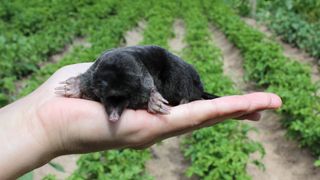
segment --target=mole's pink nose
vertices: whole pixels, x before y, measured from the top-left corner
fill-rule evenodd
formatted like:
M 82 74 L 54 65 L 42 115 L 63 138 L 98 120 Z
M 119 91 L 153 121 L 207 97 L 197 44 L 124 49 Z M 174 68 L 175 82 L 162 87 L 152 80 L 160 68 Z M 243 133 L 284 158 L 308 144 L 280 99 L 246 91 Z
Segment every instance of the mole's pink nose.
M 119 112 L 113 111 L 112 110 L 111 114 L 110 114 L 108 119 L 110 120 L 108 121 L 114 122 L 118 121 L 120 118 L 119 114 L 117 113 Z

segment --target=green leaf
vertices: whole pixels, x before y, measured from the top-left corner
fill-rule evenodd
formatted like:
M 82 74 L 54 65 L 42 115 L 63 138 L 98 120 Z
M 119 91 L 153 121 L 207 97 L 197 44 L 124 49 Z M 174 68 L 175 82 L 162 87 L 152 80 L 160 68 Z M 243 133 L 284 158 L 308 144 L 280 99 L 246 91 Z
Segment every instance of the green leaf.
M 33 172 L 30 172 L 24 175 L 17 179 L 20 180 L 33 180 Z
M 58 171 L 62 172 L 66 172 L 65 171 L 62 165 L 59 164 L 51 161 L 50 163 L 49 161 L 49 165 L 51 166 Z
M 319 167 L 320 167 L 320 160 L 316 160 L 314 163 L 314 166 Z

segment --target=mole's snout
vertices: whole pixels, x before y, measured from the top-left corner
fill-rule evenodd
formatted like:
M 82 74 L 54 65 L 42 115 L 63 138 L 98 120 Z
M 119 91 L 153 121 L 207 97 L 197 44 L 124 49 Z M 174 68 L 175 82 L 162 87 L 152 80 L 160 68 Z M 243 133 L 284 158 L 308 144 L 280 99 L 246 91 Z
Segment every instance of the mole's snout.
M 121 106 L 112 104 L 104 104 L 105 108 L 106 111 L 108 116 L 108 120 L 112 122 L 117 122 L 120 118 L 125 108 L 125 106 Z
M 108 114 L 108 117 L 109 121 L 114 122 L 118 121 L 120 118 L 120 114 L 115 110 L 113 110 L 113 112 L 112 110 L 110 114 Z

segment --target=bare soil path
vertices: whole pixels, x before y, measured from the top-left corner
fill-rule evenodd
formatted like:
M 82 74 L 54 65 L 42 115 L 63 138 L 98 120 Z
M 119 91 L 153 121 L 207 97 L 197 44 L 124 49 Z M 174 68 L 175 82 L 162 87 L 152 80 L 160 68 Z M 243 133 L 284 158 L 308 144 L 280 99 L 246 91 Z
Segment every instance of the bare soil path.
M 248 123 L 259 130 L 258 134 L 253 132 L 248 135 L 255 140 L 261 142 L 265 149 L 266 154 L 262 162 L 264 163 L 266 170 L 262 171 L 253 165 L 248 165 L 247 170 L 254 180 L 302 180 L 300 179 L 309 180 L 316 180 L 320 179 L 320 170 L 313 167 L 313 163 L 314 159 L 308 151 L 299 148 L 297 142 L 286 139 L 285 134 L 286 130 L 281 127 L 280 117 L 272 111 L 267 111 L 262 113 L 262 119 L 258 122 L 244 122 Z M 213 36 L 213 40 L 218 47 L 222 50 L 224 58 L 224 73 L 231 78 L 237 88 L 241 90 L 244 93 L 254 91 L 258 91 L 252 83 L 245 82 L 243 79 L 245 73 L 242 64 L 243 64 L 243 60 L 239 50 L 232 44 L 228 41 L 224 34 L 214 27 L 210 27 Z
M 188 166 L 188 161 L 185 160 L 181 151 L 180 150 L 180 141 L 182 137 L 173 137 L 162 141 L 162 144 L 156 144 L 151 147 L 152 155 L 153 153 L 153 158 L 147 162 L 146 166 L 149 173 L 157 180 L 183 180 L 188 178 L 184 176 L 184 172 Z M 175 36 L 173 39 L 169 40 L 169 46 L 172 51 L 177 54 L 181 53 L 182 49 L 187 45 L 183 41 L 184 36 L 185 32 L 184 24 L 182 20 L 179 19 L 174 22 L 173 27 L 174 32 Z
M 146 23 L 143 19 L 142 21 L 138 22 L 138 26 L 126 32 L 125 37 L 124 35 L 125 41 L 123 44 L 123 46 L 131 46 L 138 45 L 141 41 L 142 43 L 143 37 L 143 32 L 146 27 Z

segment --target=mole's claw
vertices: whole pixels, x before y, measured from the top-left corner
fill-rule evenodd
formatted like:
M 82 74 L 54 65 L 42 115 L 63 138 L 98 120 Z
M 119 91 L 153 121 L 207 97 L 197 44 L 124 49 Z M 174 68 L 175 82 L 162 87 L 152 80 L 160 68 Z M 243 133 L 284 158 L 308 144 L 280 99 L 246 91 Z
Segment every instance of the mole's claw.
M 61 95 L 66 97 L 70 97 L 77 98 L 81 97 L 80 86 L 80 81 L 79 77 L 72 77 L 64 81 L 63 81 L 58 84 L 63 84 L 63 86 L 56 87 L 55 90 L 55 94 Z
M 161 96 L 161 99 L 160 100 L 166 104 L 169 104 L 169 102 Z
M 148 107 L 148 110 L 146 110 L 150 113 L 156 113 L 153 109 Z
M 170 114 L 170 107 L 169 107 L 165 105 L 161 105 L 159 109 L 159 112 L 163 114 Z
M 64 91 L 59 91 L 61 90 L 57 91 L 56 89 L 55 94 L 64 96 L 65 95 Z
M 66 81 L 62 81 L 60 82 L 58 83 L 60 84 L 67 84 Z
M 166 99 L 162 97 L 162 95 L 158 92 L 154 92 L 155 99 L 156 97 L 158 100 L 163 102 L 167 104 L 169 103 Z
M 166 105 L 162 105 L 161 108 L 167 111 L 170 111 L 171 109 L 171 107 Z
M 148 111 L 153 113 L 168 114 L 170 113 L 170 107 L 166 105 L 166 104 L 170 103 L 165 99 L 164 99 L 160 93 L 155 90 L 151 92 L 148 104 Z
M 165 110 L 161 109 L 158 111 L 162 114 L 170 114 L 170 111 Z
M 67 89 L 63 86 L 58 86 L 60 87 L 56 87 L 55 90 L 63 90 Z

